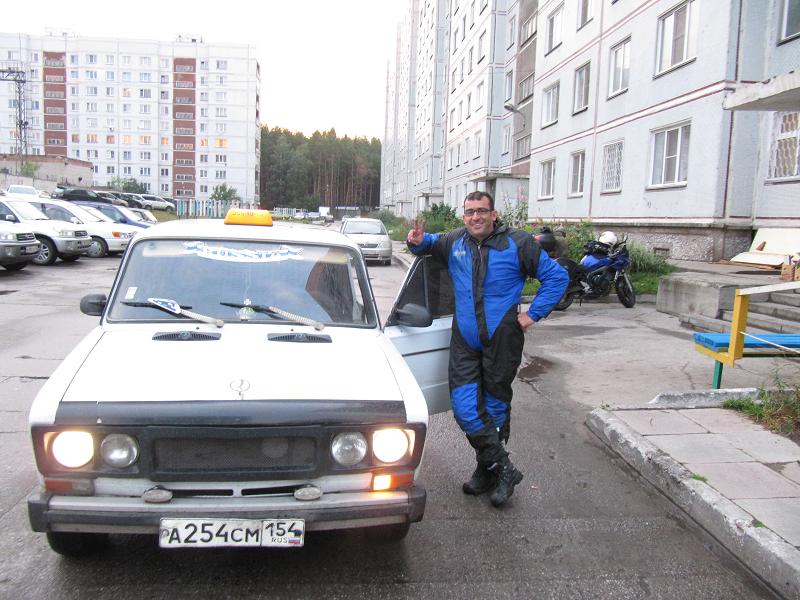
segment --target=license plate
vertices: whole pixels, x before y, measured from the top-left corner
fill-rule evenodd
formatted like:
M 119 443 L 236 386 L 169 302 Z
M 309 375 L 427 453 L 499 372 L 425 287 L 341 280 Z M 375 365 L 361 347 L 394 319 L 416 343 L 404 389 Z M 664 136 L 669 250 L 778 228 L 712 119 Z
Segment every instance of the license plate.
M 305 522 L 301 519 L 267 519 L 261 520 L 239 519 L 160 519 L 159 544 L 161 548 L 194 547 L 301 547 L 304 543 Z

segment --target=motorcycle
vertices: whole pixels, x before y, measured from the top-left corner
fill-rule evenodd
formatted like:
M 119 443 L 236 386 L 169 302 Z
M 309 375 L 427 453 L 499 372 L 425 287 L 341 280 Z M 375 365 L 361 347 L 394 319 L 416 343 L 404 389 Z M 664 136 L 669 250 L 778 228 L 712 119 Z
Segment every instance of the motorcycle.
M 556 259 L 559 264 L 567 270 L 570 278 L 566 291 L 554 308 L 559 311 L 567 309 L 577 297 L 581 302 L 584 298 L 590 300 L 609 295 L 613 283 L 619 301 L 627 308 L 632 308 L 635 304 L 636 299 L 634 290 L 627 272 L 630 261 L 625 239 L 618 241 L 616 236 L 611 232 L 605 232 L 596 240 L 589 240 L 584 247 L 584 254 L 579 263 L 563 256 Z

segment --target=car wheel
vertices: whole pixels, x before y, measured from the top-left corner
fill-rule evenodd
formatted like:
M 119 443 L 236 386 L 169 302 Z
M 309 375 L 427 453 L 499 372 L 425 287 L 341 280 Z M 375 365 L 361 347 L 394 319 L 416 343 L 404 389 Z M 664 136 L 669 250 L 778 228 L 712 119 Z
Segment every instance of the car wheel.
M 164 210 L 169 213 L 173 212 L 174 210 L 172 206 L 167 206 Z
M 29 263 L 15 263 L 13 264 L 3 265 L 6 270 L 17 271 L 22 269 Z
M 77 261 L 80 257 L 80 255 L 60 255 L 59 258 L 64 262 L 70 263 L 73 262 Z
M 410 529 L 410 522 L 395 524 L 371 527 L 365 529 L 366 536 L 369 541 L 377 543 L 386 544 L 396 543 L 402 541 L 407 535 Z
M 34 264 L 41 265 L 52 265 L 58 258 L 55 245 L 49 239 L 42 237 L 37 237 L 37 239 L 40 243 L 40 249 L 38 254 L 33 259 Z
M 92 236 L 92 243 L 89 249 L 86 253 L 90 258 L 100 258 L 106 256 L 108 253 L 108 246 L 106 242 L 101 238 L 96 236 Z
M 81 557 L 90 555 L 96 553 L 106 545 L 108 538 L 107 534 L 86 533 L 74 532 L 51 532 L 46 533 L 47 540 L 52 550 L 61 555 L 73 557 Z

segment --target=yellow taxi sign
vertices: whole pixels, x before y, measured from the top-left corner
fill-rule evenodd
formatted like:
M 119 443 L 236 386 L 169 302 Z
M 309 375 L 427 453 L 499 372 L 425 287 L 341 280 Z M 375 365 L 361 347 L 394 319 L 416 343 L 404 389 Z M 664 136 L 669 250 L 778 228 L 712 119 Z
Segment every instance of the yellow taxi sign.
M 249 209 L 231 208 L 227 213 L 223 223 L 228 224 L 252 225 L 267 226 L 273 226 L 272 216 L 270 212 L 266 210 Z

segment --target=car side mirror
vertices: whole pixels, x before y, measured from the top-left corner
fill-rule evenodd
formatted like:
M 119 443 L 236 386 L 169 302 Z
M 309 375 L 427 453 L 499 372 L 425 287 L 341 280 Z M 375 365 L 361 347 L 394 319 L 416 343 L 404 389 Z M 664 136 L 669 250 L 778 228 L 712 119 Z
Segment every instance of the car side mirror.
M 102 313 L 107 303 L 107 296 L 104 294 L 90 294 L 83 297 L 80 302 L 80 309 L 82 313 L 91 316 L 100 316 Z
M 5 216 L 5 220 L 11 222 L 17 222 L 17 218 L 16 216 L 12 214 L 9 214 Z
M 418 327 L 423 328 L 431 325 L 433 321 L 432 315 L 429 309 L 420 305 L 412 303 L 408 303 L 395 311 L 396 323 L 403 326 L 412 327 Z

